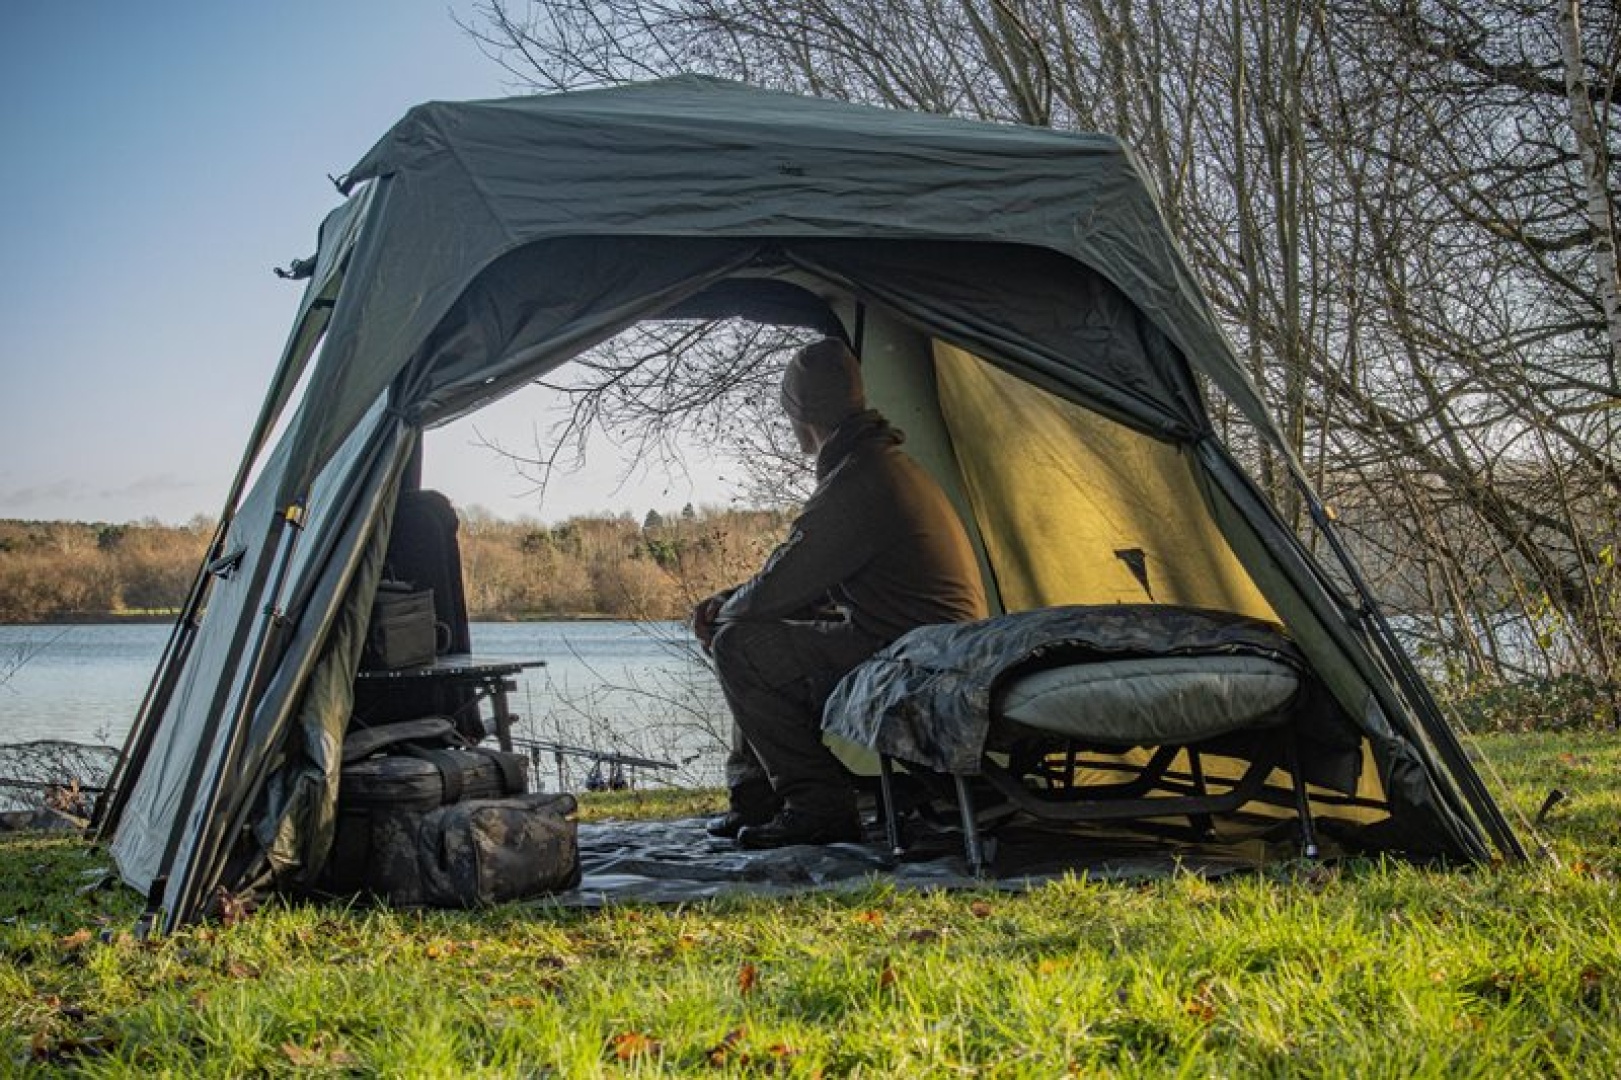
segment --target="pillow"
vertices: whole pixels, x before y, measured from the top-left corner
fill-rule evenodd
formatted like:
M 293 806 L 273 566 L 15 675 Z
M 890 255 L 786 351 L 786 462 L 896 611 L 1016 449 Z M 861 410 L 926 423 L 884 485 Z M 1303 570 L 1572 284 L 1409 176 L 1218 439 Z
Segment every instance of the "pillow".
M 1136 658 L 1088 662 L 1056 667 L 1014 677 L 1001 689 L 999 716 L 1047 732 L 1080 740 L 1118 746 L 1184 744 L 1243 729 L 1281 723 L 1300 686 L 1298 674 L 1286 664 L 1249 654 Z

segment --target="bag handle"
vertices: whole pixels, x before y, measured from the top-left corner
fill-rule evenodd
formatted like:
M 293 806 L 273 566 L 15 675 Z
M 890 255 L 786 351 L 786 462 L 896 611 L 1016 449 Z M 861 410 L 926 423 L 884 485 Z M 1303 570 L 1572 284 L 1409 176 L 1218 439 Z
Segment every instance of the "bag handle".
M 342 759 L 345 764 L 351 764 L 387 747 L 401 743 L 418 742 L 438 742 L 451 745 L 460 745 L 462 740 L 451 720 L 440 717 L 429 717 L 387 724 L 348 733 L 344 740 Z

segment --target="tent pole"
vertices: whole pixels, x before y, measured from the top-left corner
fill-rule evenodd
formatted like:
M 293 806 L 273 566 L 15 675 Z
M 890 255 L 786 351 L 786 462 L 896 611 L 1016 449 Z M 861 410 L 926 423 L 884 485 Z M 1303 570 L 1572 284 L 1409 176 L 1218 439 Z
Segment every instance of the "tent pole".
M 106 786 L 106 794 L 96 805 L 91 822 L 97 840 L 106 840 L 116 829 L 128 799 L 126 776 L 140 774 L 156 734 L 156 718 L 166 710 L 180 671 L 197 631 L 197 617 L 202 604 L 210 569 L 219 556 L 227 531 L 223 523 L 218 526 L 207 550 L 208 554 L 196 572 L 185 602 L 174 624 Z
M 1395 634 L 1364 576 L 1338 534 L 1334 521 L 1305 479 L 1291 467 L 1291 474 L 1315 523 L 1348 576 L 1361 604 L 1357 615 L 1409 700 L 1409 704 L 1420 712 L 1438 750 L 1470 806 L 1506 860 L 1524 861 L 1528 855 L 1470 762 L 1464 748 L 1404 649 L 1397 644 Z
M 127 778 L 141 774 L 156 734 L 157 719 L 165 712 L 198 627 L 197 621 L 206 593 L 208 580 L 223 552 L 225 540 L 254 464 L 286 402 L 275 388 L 292 386 L 312 350 L 299 347 L 302 340 L 320 336 L 311 316 L 329 320 L 333 303 L 317 297 L 308 302 L 303 318 L 296 322 L 272 383 L 272 392 L 266 396 L 229 489 L 211 541 L 145 693 L 108 781 L 106 794 L 91 818 L 98 839 L 106 839 L 115 833 L 127 803 Z
M 253 791 L 261 791 L 274 764 L 270 757 L 262 757 L 248 771 L 244 788 Z M 221 844 L 213 854 L 204 879 L 209 882 L 220 880 L 227 871 L 230 860 L 230 846 Z M 223 836 L 233 837 L 239 834 L 252 810 L 252 803 L 242 800 L 227 822 Z M 375 537 L 378 531 L 376 523 L 380 518 L 386 519 L 388 515 L 380 510 L 378 500 L 380 496 L 374 493 L 365 519 L 368 523 L 366 530 Z M 403 465 L 404 471 L 408 473 L 412 467 L 411 460 L 422 444 L 418 436 L 413 452 L 407 455 Z M 351 582 L 358 569 L 351 564 L 342 575 L 345 582 Z M 393 491 L 397 499 L 399 484 L 406 478 L 396 473 Z M 305 602 L 299 602 L 298 609 L 302 612 L 306 611 Z M 324 640 L 327 634 L 324 629 L 319 636 Z M 326 556 L 321 554 L 318 561 L 324 561 Z M 382 490 L 390 490 L 386 483 Z M 396 457 L 396 468 L 401 464 Z M 283 737 L 278 730 L 277 738 Z
M 282 596 L 304 523 L 305 507 L 301 500 L 289 506 L 282 516 L 285 528 L 272 587 L 267 591 L 270 599 L 263 612 L 267 625 L 259 640 L 244 688 L 228 730 L 230 734 L 225 755 L 209 784 L 200 817 L 202 835 L 183 871 L 176 889 L 174 902 L 165 916 L 163 927 L 166 931 L 189 920 L 200 901 L 191 895 L 198 889 L 199 867 L 213 861 L 200 840 L 215 840 L 209 834 L 227 778 L 233 771 L 251 726 L 251 715 L 257 701 L 266 663 L 278 630 L 285 621 L 285 612 L 281 606 Z

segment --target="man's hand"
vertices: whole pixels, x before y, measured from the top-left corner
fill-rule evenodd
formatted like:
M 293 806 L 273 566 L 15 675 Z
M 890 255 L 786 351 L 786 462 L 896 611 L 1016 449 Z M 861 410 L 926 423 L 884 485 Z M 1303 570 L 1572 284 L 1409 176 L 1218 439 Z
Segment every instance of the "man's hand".
M 723 605 L 734 590 L 728 589 L 717 593 L 700 602 L 694 609 L 692 615 L 693 633 L 706 654 L 709 650 L 716 630 L 715 622 Z

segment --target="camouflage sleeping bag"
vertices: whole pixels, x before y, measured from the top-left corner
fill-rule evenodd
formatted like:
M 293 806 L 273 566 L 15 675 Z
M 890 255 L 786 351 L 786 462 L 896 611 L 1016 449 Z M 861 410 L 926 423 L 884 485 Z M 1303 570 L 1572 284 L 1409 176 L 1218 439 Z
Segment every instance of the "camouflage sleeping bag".
M 890 757 L 955 775 L 978 774 L 999 693 L 1016 677 L 1069 665 L 1097 665 L 1150 657 L 1215 657 L 1243 655 L 1265 658 L 1304 674 L 1305 664 L 1297 649 L 1274 624 L 1236 614 L 1164 605 L 1124 604 L 1101 606 L 1064 606 L 1004 615 L 976 622 L 925 626 L 909 632 L 850 673 L 830 696 L 823 713 L 823 731 Z

